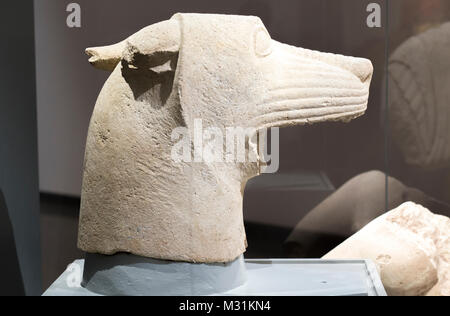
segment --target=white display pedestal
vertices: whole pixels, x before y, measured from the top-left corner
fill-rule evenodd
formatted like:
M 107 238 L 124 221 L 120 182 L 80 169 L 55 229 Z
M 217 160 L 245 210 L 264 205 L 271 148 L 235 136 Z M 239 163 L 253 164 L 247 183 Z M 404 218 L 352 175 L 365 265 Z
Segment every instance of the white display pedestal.
M 247 282 L 243 285 L 228 291 L 212 293 L 209 295 L 254 296 L 353 296 L 382 296 L 386 294 L 374 264 L 368 260 L 320 260 L 288 259 L 258 259 L 250 260 L 246 259 L 245 264 L 247 275 Z M 44 294 L 44 296 L 93 296 L 98 295 L 81 286 L 82 274 L 84 264 L 84 260 L 77 260 L 66 270 Z M 155 284 L 154 290 L 149 293 L 137 293 L 141 295 L 164 295 L 167 289 L 157 289 L 158 280 L 148 280 L 149 284 Z M 184 289 L 184 295 L 192 295 L 192 290 L 189 286 L 179 288 Z M 161 273 L 160 278 L 168 278 L 167 274 Z

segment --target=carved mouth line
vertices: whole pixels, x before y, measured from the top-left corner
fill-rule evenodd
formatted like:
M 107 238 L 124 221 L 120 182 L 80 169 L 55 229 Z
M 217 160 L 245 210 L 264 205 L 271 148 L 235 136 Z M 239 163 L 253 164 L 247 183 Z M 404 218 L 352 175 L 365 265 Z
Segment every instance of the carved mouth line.
M 271 115 L 284 114 L 292 112 L 310 110 L 327 111 L 335 109 L 340 110 L 344 110 L 350 107 L 359 106 L 366 106 L 368 98 L 367 94 L 359 97 L 334 98 L 326 97 L 287 100 L 282 100 L 270 103 L 260 105 L 258 112 L 261 112 L 255 119 L 263 118 Z
M 268 84 L 268 92 L 277 91 L 283 88 L 290 88 L 307 89 L 307 88 L 314 89 L 318 89 L 320 88 L 325 89 L 336 90 L 343 89 L 352 91 L 355 90 L 364 90 L 368 91 L 368 87 L 355 80 L 351 78 L 345 78 L 340 76 L 324 75 L 320 76 L 314 75 L 309 75 L 306 73 L 300 73 L 290 74 L 285 72 L 279 80 L 281 84 L 271 88 Z M 287 81 L 291 81 L 290 86 L 282 83 Z
M 310 102 L 315 101 L 319 104 L 323 103 L 327 100 L 333 99 L 337 101 L 346 100 L 352 100 L 352 98 L 361 98 L 368 99 L 368 93 L 366 89 L 353 89 L 355 90 L 346 89 L 314 88 L 316 89 L 306 88 L 297 88 L 293 89 L 290 89 L 290 91 L 285 89 L 276 91 L 269 93 L 269 96 L 259 105 L 261 106 L 270 105 L 270 103 L 274 103 L 274 105 L 279 103 L 293 101 L 304 101 Z M 325 89 L 327 93 L 323 93 Z
M 312 90 L 312 91 L 316 90 L 320 90 L 322 93 L 323 89 L 325 89 L 335 91 L 350 91 L 348 92 L 357 91 L 363 91 L 367 93 L 367 88 L 362 87 L 355 88 L 341 87 L 337 87 L 333 85 L 329 84 L 331 85 L 324 85 L 311 87 L 305 86 L 294 85 L 290 85 L 280 86 L 268 89 L 269 92 L 276 92 L 290 90 L 298 90 L 307 91 Z
M 289 104 L 292 104 L 291 108 L 294 109 L 301 106 L 319 107 L 323 105 L 332 105 L 334 104 L 339 105 L 340 102 L 343 106 L 346 101 L 350 102 L 354 102 L 355 100 L 368 101 L 367 91 L 351 94 L 344 90 L 340 96 L 337 92 L 331 95 L 325 95 L 322 93 L 310 93 L 305 95 L 303 92 L 301 96 L 294 92 L 290 94 L 284 93 L 281 95 L 272 95 L 257 106 L 266 108 L 270 107 L 275 109 L 279 107 L 283 107 L 285 103 L 287 108 Z
M 341 72 L 343 71 L 336 72 L 325 69 L 321 71 L 316 69 L 303 69 L 296 66 L 291 66 L 290 68 L 284 71 L 284 74 L 290 77 L 295 77 L 304 78 L 311 79 L 309 78 L 322 80 L 326 79 L 327 80 L 340 80 L 353 83 L 362 86 L 362 84 L 354 75 L 347 72 Z
M 279 65 L 285 69 L 297 70 L 304 71 L 324 71 L 327 73 L 344 74 L 350 76 L 354 76 L 353 74 L 338 67 L 332 65 L 317 61 L 313 60 L 294 58 L 288 59 L 290 58 L 284 58 L 286 59 L 280 62 L 279 61 Z
M 273 113 L 269 113 L 256 117 L 253 121 L 253 126 L 257 126 L 259 128 L 282 127 L 286 126 L 310 124 L 318 122 L 331 121 L 349 121 L 364 114 L 367 108 L 367 102 L 358 104 L 334 107 L 325 107 L 309 109 L 301 109 L 282 111 Z

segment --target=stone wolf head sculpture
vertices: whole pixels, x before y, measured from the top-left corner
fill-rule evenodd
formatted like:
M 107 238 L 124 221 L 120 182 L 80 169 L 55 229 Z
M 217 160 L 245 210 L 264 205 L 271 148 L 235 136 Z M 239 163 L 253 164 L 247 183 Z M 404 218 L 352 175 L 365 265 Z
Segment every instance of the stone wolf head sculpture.
M 170 135 L 175 128 L 182 126 L 192 133 L 195 119 L 201 119 L 203 125 L 220 128 L 238 126 L 258 129 L 336 120 L 349 121 L 363 114 L 367 106 L 369 87 L 373 70 L 370 60 L 317 52 L 283 44 L 271 39 L 261 20 L 257 17 L 201 14 L 177 14 L 169 20 L 146 27 L 120 43 L 110 46 L 87 49 L 91 64 L 98 68 L 112 71 L 99 96 L 91 119 L 86 147 L 79 231 L 79 247 L 86 252 L 108 254 L 123 252 L 159 259 L 192 262 L 229 262 L 241 255 L 247 247 L 242 212 L 242 194 L 247 180 L 259 174 L 259 163 L 231 163 L 175 162 L 171 157 L 173 142 Z

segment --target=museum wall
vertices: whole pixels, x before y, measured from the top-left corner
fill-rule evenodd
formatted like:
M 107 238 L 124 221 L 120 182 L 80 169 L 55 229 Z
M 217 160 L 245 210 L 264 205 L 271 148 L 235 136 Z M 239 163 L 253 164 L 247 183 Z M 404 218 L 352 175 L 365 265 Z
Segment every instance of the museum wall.
M 29 295 L 40 295 L 42 290 L 41 283 L 41 267 L 38 178 L 36 105 L 35 74 L 33 4 L 29 1 L 3 2 L 0 6 L 0 30 L 2 41 L 8 45 L 0 50 L 0 57 L 3 62 L 0 89 L 1 100 L 0 105 L 0 259 L 2 278 L 0 285 L 0 293 L 14 295 L 25 293 Z

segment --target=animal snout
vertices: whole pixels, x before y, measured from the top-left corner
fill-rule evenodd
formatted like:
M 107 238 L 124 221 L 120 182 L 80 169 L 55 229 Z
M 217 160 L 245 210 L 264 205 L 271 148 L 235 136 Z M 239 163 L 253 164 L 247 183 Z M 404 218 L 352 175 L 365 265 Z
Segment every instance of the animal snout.
M 310 51 L 310 57 L 315 60 L 325 63 L 333 67 L 336 67 L 349 72 L 358 78 L 365 86 L 369 85 L 372 78 L 373 70 L 373 66 L 370 60 L 363 58 L 354 57 L 337 54 L 323 53 L 322 52 Z
M 356 77 L 360 79 L 362 83 L 370 83 L 371 77 L 372 79 L 373 70 L 373 66 L 370 60 L 362 58 L 354 58 L 344 57 L 349 60 L 348 63 L 349 71 L 353 73 Z
M 256 108 L 255 126 L 269 127 L 311 123 L 334 120 L 349 121 L 363 114 L 367 108 L 369 89 L 373 71 L 372 63 L 367 59 L 315 51 L 291 46 L 273 41 L 273 53 L 264 65 L 266 69 L 265 75 L 268 87 L 265 96 Z

